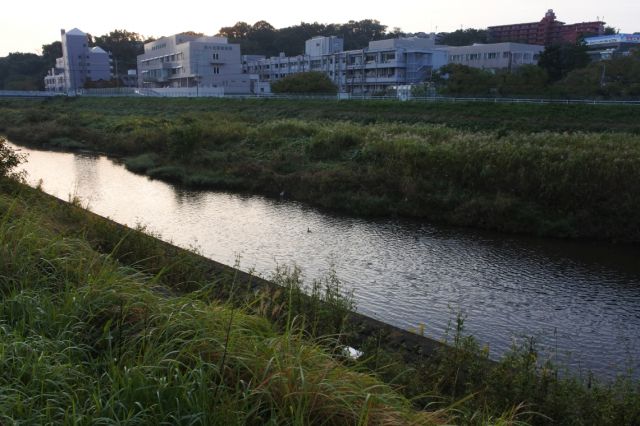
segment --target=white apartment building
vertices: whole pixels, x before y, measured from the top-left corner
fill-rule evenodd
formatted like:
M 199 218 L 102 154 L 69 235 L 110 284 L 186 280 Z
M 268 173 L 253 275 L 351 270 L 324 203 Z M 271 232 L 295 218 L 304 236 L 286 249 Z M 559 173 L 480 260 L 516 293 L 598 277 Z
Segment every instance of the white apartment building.
M 89 47 L 87 34 L 75 28 L 67 32 L 61 29 L 61 37 L 63 57 L 56 59 L 56 66 L 50 70 L 45 78 L 45 89 L 49 91 L 66 92 L 72 92 L 84 88 L 86 83 L 92 81 L 109 81 L 112 76 L 110 55 L 99 47 Z
M 177 34 L 145 44 L 143 54 L 138 56 L 138 81 L 139 87 L 159 88 L 216 88 L 222 93 L 232 94 L 237 93 L 249 93 L 250 80 L 248 76 L 242 73 L 242 67 L 240 49 L 239 44 L 229 44 L 226 37 L 218 37 L 198 36 L 183 34 Z
M 263 58 L 253 58 L 245 60 L 244 71 L 248 74 L 256 75 L 260 82 L 273 82 L 291 74 L 312 71 L 324 72 L 338 87 L 339 92 L 346 92 L 356 94 L 380 94 L 385 92 L 388 88 L 419 83 L 429 79 L 433 70 L 436 70 L 447 63 L 447 52 L 436 47 L 433 38 L 405 38 L 371 41 L 366 49 L 343 51 L 343 41 L 335 36 L 329 37 L 313 37 L 305 43 L 305 54 L 287 58 L 283 53 L 279 57 Z
M 454 47 L 452 46 L 443 46 L 448 52 L 448 62 L 491 71 L 506 69 L 507 70 L 514 70 L 523 65 L 537 65 L 539 57 L 545 46 L 518 43 L 504 42 L 505 43 L 483 44 L 476 44 L 469 46 Z

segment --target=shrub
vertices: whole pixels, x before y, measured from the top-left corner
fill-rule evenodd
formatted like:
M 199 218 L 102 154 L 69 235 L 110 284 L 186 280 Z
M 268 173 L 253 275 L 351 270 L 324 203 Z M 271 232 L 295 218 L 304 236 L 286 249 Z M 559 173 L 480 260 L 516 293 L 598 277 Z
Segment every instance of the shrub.
M 272 84 L 272 91 L 275 93 L 312 93 L 337 94 L 337 88 L 333 82 L 323 73 L 319 72 L 305 72 L 290 75 Z
M 11 177 L 15 178 L 20 176 L 20 174 L 13 171 L 18 165 L 24 161 L 24 155 L 18 154 L 6 144 L 6 139 L 0 137 L 0 178 Z

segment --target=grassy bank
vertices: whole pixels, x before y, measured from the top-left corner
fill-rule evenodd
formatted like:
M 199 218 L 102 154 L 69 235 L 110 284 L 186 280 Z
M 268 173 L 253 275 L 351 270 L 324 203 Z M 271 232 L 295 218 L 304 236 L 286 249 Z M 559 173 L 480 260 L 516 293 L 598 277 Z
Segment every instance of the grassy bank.
M 83 234 L 81 229 L 72 230 L 82 211 L 66 211 L 34 195 L 15 197 L 0 196 L 0 297 L 0 421 L 4 424 L 64 424 L 124 423 L 129 424 L 400 424 L 440 424 L 450 417 L 444 413 L 415 410 L 407 399 L 371 375 L 359 372 L 326 349 L 335 343 L 307 336 L 291 317 L 281 328 L 232 304 L 211 301 L 211 286 L 233 287 L 233 277 L 216 277 L 213 281 L 187 282 L 173 281 L 183 273 L 175 262 L 154 273 L 117 259 L 118 247 L 106 252 L 97 250 L 87 239 L 63 234 Z M 185 285 L 199 290 L 189 293 L 175 291 Z M 53 215 L 42 216 L 40 208 L 52 209 Z M 143 240 L 124 245 L 146 244 Z
M 303 298 L 298 274 L 280 269 L 273 278 L 282 288 L 257 289 L 230 268 L 213 267 L 196 255 L 173 248 L 140 232 L 128 230 L 28 188 L 6 183 L 0 185 L 0 390 L 0 420 L 4 423 L 88 423 L 117 421 L 125 423 L 266 424 L 580 424 L 606 425 L 637 424 L 640 420 L 640 384 L 626 377 L 609 384 L 590 378 L 563 378 L 555 367 L 538 359 L 533 345 L 516 348 L 498 364 L 489 368 L 486 351 L 478 347 L 473 338 L 464 335 L 462 317 L 454 326 L 447 346 L 433 354 L 404 352 L 403 344 L 386 344 L 394 337 L 376 331 L 364 334 L 348 325 L 349 300 L 339 295 L 339 282 L 331 276 L 307 289 L 315 296 Z M 344 343 L 357 342 L 364 355 L 358 362 L 342 357 L 340 347 Z
M 156 178 L 193 187 L 238 190 L 290 198 L 357 215 L 402 215 L 448 224 L 567 238 L 589 238 L 638 243 L 640 239 L 640 136 L 637 108 L 624 106 L 561 105 L 429 104 L 418 103 L 245 100 L 135 99 L 80 99 L 73 100 L 27 101 L 0 101 L 0 131 L 16 142 L 50 148 L 94 150 L 125 157 L 128 169 Z

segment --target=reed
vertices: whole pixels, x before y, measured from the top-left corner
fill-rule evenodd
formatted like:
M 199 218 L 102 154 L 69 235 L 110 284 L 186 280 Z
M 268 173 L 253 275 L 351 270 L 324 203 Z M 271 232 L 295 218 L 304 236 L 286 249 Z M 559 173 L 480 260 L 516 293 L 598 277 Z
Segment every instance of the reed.
M 633 106 L 449 104 L 256 100 L 160 99 L 87 99 L 42 101 L 0 101 L 0 129 L 16 142 L 58 149 L 82 148 L 124 157 L 128 169 L 183 186 L 241 191 L 277 196 L 283 192 L 289 197 L 325 208 L 363 216 L 401 215 L 441 223 L 564 238 L 584 238 L 636 243 L 640 240 L 640 218 L 636 213 L 640 207 L 640 129 Z

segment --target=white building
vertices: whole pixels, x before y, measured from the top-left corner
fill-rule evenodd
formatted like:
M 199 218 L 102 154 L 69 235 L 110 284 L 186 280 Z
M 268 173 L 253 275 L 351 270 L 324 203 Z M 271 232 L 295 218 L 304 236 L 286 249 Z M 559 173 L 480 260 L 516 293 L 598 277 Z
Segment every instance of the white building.
M 626 56 L 631 55 L 632 50 L 640 50 L 640 33 L 636 34 L 617 34 L 594 37 L 588 37 L 583 40 L 588 49 L 588 53 L 592 60 L 598 61 L 611 59 L 615 57 Z
M 436 48 L 433 38 L 405 38 L 371 41 L 367 48 L 343 52 L 343 40 L 333 37 L 314 37 L 305 43 L 305 54 L 287 58 L 283 53 L 278 57 L 247 60 L 244 69 L 246 73 L 256 75 L 260 82 L 273 82 L 291 74 L 312 71 L 324 72 L 334 83 L 340 92 L 359 94 L 382 94 L 388 89 L 403 85 L 409 85 L 419 83 L 429 79 L 433 70 L 436 70 L 447 63 L 447 51 Z
M 63 57 L 56 59 L 56 67 L 51 69 L 45 78 L 45 87 L 47 91 L 71 92 L 84 88 L 88 82 L 107 81 L 112 78 L 110 55 L 99 47 L 89 47 L 87 34 L 75 28 L 67 32 L 61 29 L 61 37 Z
M 506 69 L 507 70 L 513 70 L 523 65 L 537 65 L 539 57 L 545 46 L 506 42 L 505 43 L 483 44 L 476 44 L 469 46 L 462 46 L 458 47 L 448 46 L 441 46 L 448 51 L 448 62 L 491 71 Z
M 213 37 L 177 34 L 144 44 L 144 54 L 138 56 L 138 82 L 140 87 L 161 88 L 187 88 L 206 89 L 217 88 L 222 94 L 249 93 L 250 81 L 249 76 L 243 74 L 241 61 L 240 46 L 236 44 L 229 44 L 226 37 Z

